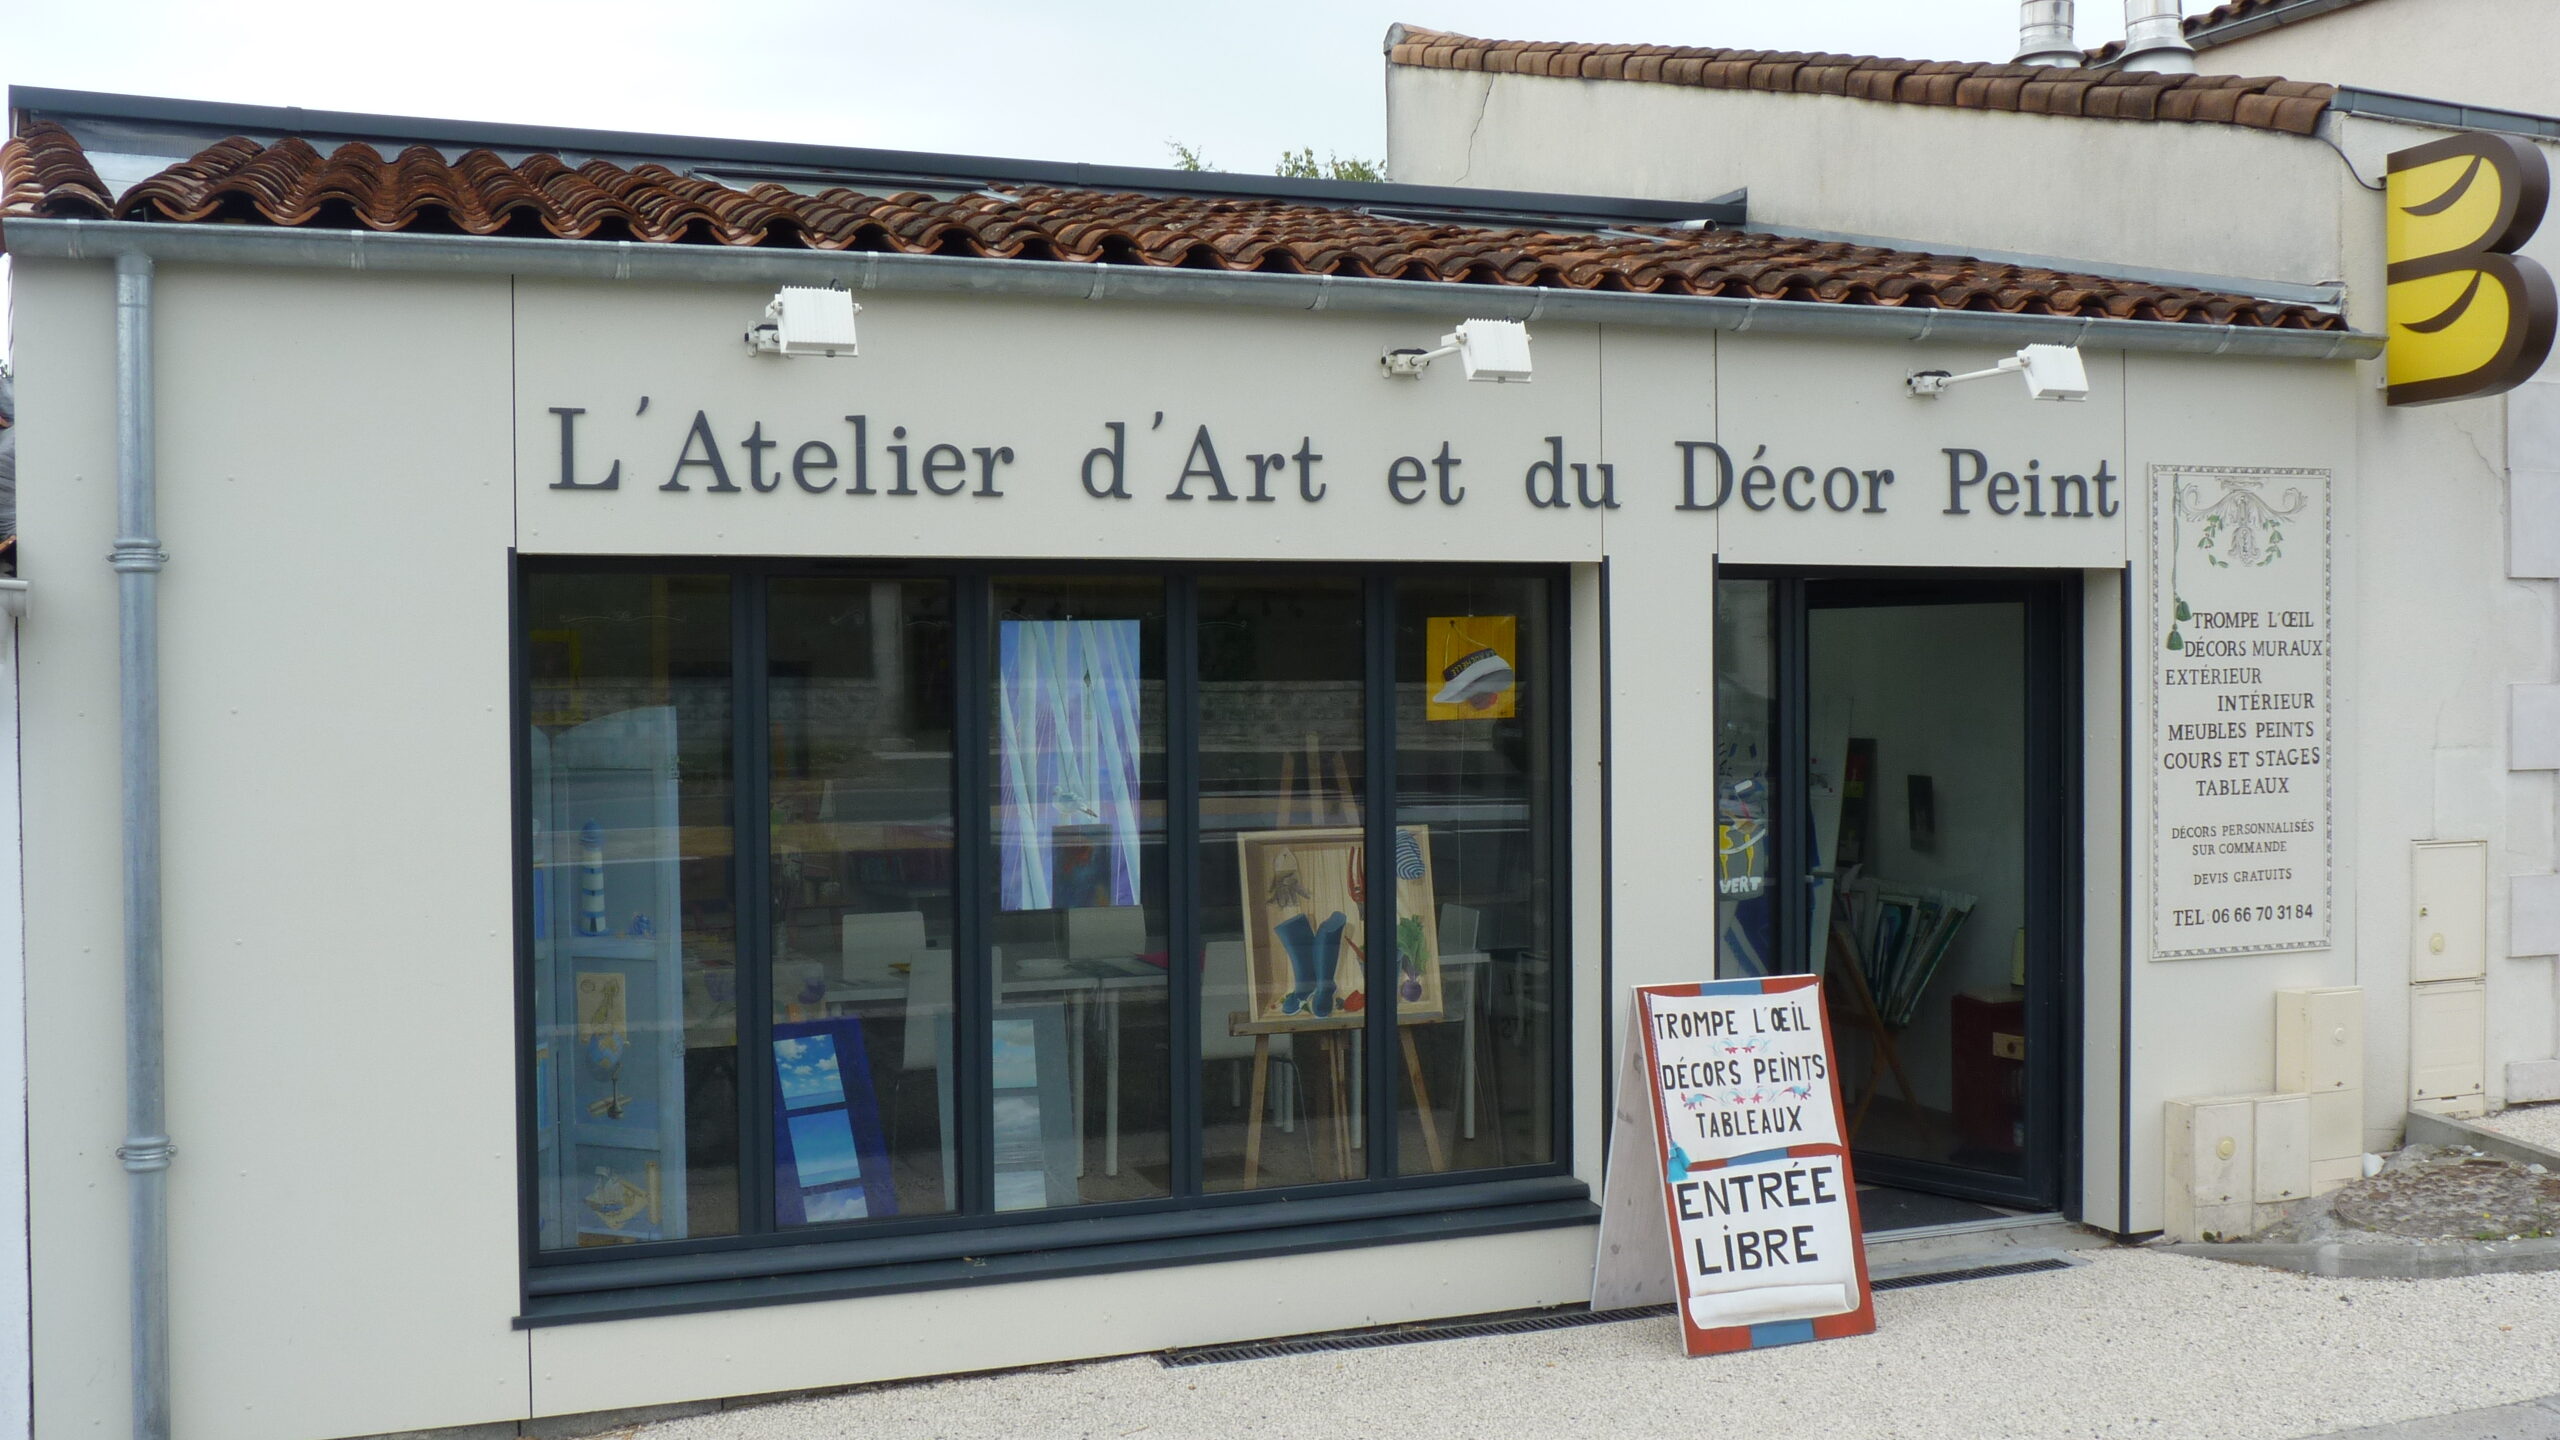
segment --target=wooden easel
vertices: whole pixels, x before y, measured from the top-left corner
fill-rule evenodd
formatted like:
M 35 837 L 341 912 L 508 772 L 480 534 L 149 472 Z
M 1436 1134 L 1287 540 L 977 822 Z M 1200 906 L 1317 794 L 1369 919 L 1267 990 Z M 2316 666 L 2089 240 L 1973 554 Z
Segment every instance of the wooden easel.
M 1263 1121 L 1270 1062 L 1270 1041 L 1273 1034 L 1309 1035 L 1320 1043 L 1326 1052 L 1329 1098 L 1326 1125 L 1334 1179 L 1352 1178 L 1353 1151 L 1350 1138 L 1348 1038 L 1366 1028 L 1365 1014 L 1336 1015 L 1322 1020 L 1296 1019 L 1256 1022 L 1243 1012 L 1230 1013 L 1230 1034 L 1255 1036 L 1255 1050 L 1248 1110 L 1244 1189 L 1258 1188 Z M 1412 1026 L 1439 1022 L 1440 1016 L 1399 1017 L 1398 1036 L 1418 1111 L 1428 1162 L 1434 1172 L 1446 1171 L 1448 1164 Z
M 1256 1038 L 1248 1110 L 1244 1188 L 1258 1187 L 1263 1119 L 1269 1074 L 1271 1038 L 1274 1034 L 1309 1035 L 1324 1048 L 1330 1098 L 1327 1117 L 1334 1178 L 1350 1178 L 1353 1155 L 1350 1126 L 1348 1038 L 1366 1027 L 1364 1014 L 1339 1014 L 1323 1019 L 1300 1017 L 1258 1022 L 1242 1011 L 1230 1015 L 1230 1035 Z M 1307 824 L 1337 824 L 1333 811 L 1339 810 L 1342 823 L 1361 825 L 1361 811 L 1343 753 L 1332 751 L 1329 783 L 1317 733 L 1303 732 Z M 1434 1172 L 1447 1170 L 1447 1161 L 1413 1032 L 1409 1026 L 1443 1020 L 1442 1014 L 1398 1017 L 1398 1036 L 1416 1103 L 1429 1163 Z M 1299 794 L 1296 751 L 1282 751 L 1278 822 L 1283 827 L 1291 826 Z
M 1842 926 L 1835 921 L 1828 934 L 1829 959 L 1823 970 L 1826 988 L 1842 991 L 1848 1013 L 1839 1019 L 1840 1029 L 1864 1031 L 1870 1039 L 1860 1090 L 1852 1102 L 1845 1133 L 1853 1136 L 1858 1132 L 1879 1088 L 1881 1073 L 1890 1073 L 1904 1101 L 1916 1115 L 1924 1114 L 1902 1066 L 1892 1028 L 1884 1021 L 1851 939 Z

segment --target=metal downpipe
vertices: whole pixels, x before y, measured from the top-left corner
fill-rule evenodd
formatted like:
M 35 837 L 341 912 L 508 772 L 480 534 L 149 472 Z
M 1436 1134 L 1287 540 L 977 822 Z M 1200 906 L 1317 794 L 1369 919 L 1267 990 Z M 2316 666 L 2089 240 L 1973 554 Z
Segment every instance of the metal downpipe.
M 166 1135 L 163 1029 L 159 710 L 157 663 L 157 576 L 165 560 L 156 535 L 156 477 L 152 334 L 153 260 L 128 253 L 116 258 L 117 421 L 118 433 L 117 531 L 109 561 L 118 576 L 120 633 L 120 704 L 127 1118 L 127 1135 L 117 1152 L 130 1176 L 130 1292 L 132 1433 L 136 1440 L 166 1440 L 171 1433 L 168 1354 L 167 1171 L 175 1149 Z

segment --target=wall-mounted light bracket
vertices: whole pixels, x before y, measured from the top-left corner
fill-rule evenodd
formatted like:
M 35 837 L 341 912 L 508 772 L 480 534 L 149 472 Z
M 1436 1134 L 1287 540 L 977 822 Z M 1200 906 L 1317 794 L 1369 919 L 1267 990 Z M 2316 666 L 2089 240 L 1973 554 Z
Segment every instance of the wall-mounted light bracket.
M 2085 401 L 2089 388 L 2084 364 L 2077 347 L 2053 345 L 2029 345 L 1990 368 L 1959 374 L 1937 371 L 1910 372 L 1906 377 L 1907 392 L 1916 397 L 1934 398 L 1955 384 L 2012 373 L 2023 375 L 2031 399 L 2064 402 Z
M 846 291 L 829 287 L 782 286 L 766 308 L 764 322 L 745 332 L 745 341 L 752 352 L 790 357 L 857 356 L 855 317 L 862 308 Z
M 1532 377 L 1529 337 L 1522 321 L 1472 320 L 1460 323 L 1453 332 L 1442 336 L 1436 349 L 1401 348 L 1385 351 L 1380 358 L 1381 374 L 1390 378 L 1418 378 L 1431 361 L 1454 353 L 1460 356 L 1468 380 L 1495 383 L 1528 383 Z

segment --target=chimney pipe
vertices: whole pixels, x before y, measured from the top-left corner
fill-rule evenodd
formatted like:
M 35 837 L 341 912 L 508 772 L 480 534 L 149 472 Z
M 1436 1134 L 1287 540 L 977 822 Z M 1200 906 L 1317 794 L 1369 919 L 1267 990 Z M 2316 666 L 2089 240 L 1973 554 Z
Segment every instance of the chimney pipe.
M 2129 71 L 2180 74 L 2198 73 L 2193 48 L 2184 34 L 2181 0 L 2125 0 L 2126 36 L 2119 68 Z
M 2082 57 L 2074 39 L 2075 17 L 2075 0 L 2021 0 L 2020 41 L 2014 63 L 2072 68 L 2080 66 Z

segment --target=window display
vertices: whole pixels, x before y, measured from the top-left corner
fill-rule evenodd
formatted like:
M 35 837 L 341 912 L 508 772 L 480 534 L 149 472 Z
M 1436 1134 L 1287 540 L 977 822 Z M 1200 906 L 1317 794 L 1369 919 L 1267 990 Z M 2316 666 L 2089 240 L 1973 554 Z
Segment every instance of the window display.
M 1293 572 L 853 573 L 846 567 L 754 566 L 688 577 L 623 563 L 532 562 L 525 579 L 524 701 L 537 1250 L 907 1233 L 1094 1206 L 1156 1207 L 1205 1194 L 1559 1167 L 1555 695 L 1549 683 L 1556 576 L 1530 572 Z

